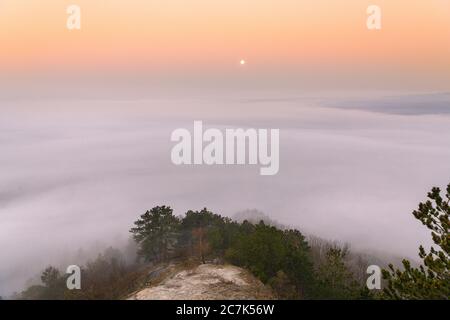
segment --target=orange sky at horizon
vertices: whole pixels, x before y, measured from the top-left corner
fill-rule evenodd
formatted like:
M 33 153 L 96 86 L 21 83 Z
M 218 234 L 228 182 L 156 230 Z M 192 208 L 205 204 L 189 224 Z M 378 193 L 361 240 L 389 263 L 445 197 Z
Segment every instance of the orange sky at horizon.
M 0 69 L 5 73 L 30 73 L 41 70 L 140 70 L 144 72 L 224 72 L 239 64 L 240 59 L 246 59 L 248 68 L 274 70 L 290 69 L 301 66 L 338 69 L 356 65 L 361 66 L 381 65 L 387 68 L 397 66 L 444 76 L 450 73 L 450 0 L 391 1 L 385 0 L 370 1 L 362 0 L 335 1 L 331 0 L 302 1 L 298 0 L 251 0 L 247 1 L 173 0 L 158 1 L 120 0 L 97 1 L 89 0 L 56 1 L 48 0 L 3 0 L 0 4 Z M 366 27 L 366 9 L 371 4 L 378 4 L 382 10 L 382 31 L 369 31 Z M 66 7 L 71 4 L 80 5 L 82 12 L 80 31 L 69 31 L 66 27 Z

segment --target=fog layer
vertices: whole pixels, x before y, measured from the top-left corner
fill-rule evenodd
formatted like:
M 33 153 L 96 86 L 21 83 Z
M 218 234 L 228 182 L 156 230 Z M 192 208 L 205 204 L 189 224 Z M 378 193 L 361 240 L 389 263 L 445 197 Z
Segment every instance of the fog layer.
M 63 256 L 99 241 L 113 244 L 127 239 L 129 228 L 139 215 L 156 205 L 171 205 L 180 216 L 187 210 L 206 207 L 219 214 L 231 216 L 236 212 L 248 208 L 257 208 L 283 224 L 296 226 L 305 232 L 330 239 L 350 242 L 353 247 L 373 249 L 415 258 L 418 244 L 428 244 L 428 232 L 410 215 L 432 186 L 446 186 L 450 176 L 450 124 L 448 95 L 441 95 L 439 99 L 426 99 L 419 105 L 416 97 L 403 96 L 388 100 L 382 99 L 349 101 L 318 97 L 272 97 L 261 99 L 228 97 L 188 98 L 145 100 L 13 100 L 1 102 L 0 133 L 0 296 L 21 289 L 25 281 L 48 264 L 57 262 Z M 169 158 L 171 149 L 170 134 L 176 128 L 192 129 L 194 120 L 202 120 L 205 126 L 222 129 L 240 127 L 280 129 L 280 170 L 276 176 L 259 176 L 259 166 L 174 166 Z

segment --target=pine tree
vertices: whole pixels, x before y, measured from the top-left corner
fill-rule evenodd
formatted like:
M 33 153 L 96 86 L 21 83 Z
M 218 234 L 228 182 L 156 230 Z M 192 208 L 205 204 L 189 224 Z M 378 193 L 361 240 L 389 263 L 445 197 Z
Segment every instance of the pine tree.
M 317 287 L 316 298 L 325 299 L 362 299 L 364 295 L 364 289 L 356 280 L 353 274 L 346 265 L 345 261 L 348 254 L 348 247 L 341 248 L 337 246 L 333 246 L 327 250 L 324 263 L 320 265 L 316 273 L 317 279 Z
M 57 268 L 50 266 L 43 271 L 43 272 L 41 276 L 41 280 L 44 285 L 48 287 L 53 287 L 57 285 L 58 281 L 61 277 L 60 272 Z
M 450 299 L 450 293 L 449 250 L 450 249 L 449 218 L 450 209 L 449 205 L 450 199 L 450 183 L 447 187 L 445 198 L 440 195 L 441 190 L 435 187 L 428 195 L 429 200 L 424 203 L 420 203 L 418 209 L 413 212 L 414 217 L 420 221 L 430 230 L 432 239 L 437 248 L 431 247 L 428 253 L 421 245 L 419 248 L 419 257 L 423 260 L 423 264 L 418 268 L 414 268 L 408 260 L 403 260 L 404 271 L 395 269 L 391 263 L 388 270 L 383 270 L 383 277 L 388 281 L 388 285 L 384 290 L 384 298 L 393 299 Z
M 189 210 L 181 222 L 181 236 L 180 242 L 185 245 L 185 249 L 191 254 L 197 256 L 205 263 L 206 256 L 222 249 L 225 238 L 225 225 L 228 220 L 218 215 L 213 213 L 206 208 L 205 208 L 200 211 L 195 211 Z
M 134 240 L 139 244 L 139 249 L 138 254 L 146 260 L 151 261 L 153 260 L 157 262 L 166 261 L 173 252 L 175 248 L 178 236 L 178 232 L 180 223 L 179 219 L 173 215 L 173 211 L 170 207 L 164 206 L 157 206 L 140 216 L 139 220 L 135 221 L 135 227 L 130 230 L 133 235 Z

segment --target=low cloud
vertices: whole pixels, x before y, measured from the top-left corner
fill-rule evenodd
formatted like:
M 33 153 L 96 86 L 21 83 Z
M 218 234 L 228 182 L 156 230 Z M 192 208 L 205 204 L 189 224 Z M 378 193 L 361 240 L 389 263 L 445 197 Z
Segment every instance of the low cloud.
M 391 112 L 385 103 L 380 110 L 370 101 L 344 108 L 348 101 L 330 101 L 325 98 L 312 99 L 273 97 L 263 99 L 217 97 L 205 99 L 98 101 L 2 101 L 0 107 L 5 116 L 0 119 L 1 170 L 0 191 L 0 295 L 21 289 L 26 280 L 49 263 L 57 263 L 61 257 L 96 242 L 115 243 L 126 241 L 129 229 L 136 217 L 155 205 L 168 204 L 179 214 L 187 210 L 207 207 L 220 214 L 231 216 L 242 209 L 257 208 L 283 224 L 297 226 L 306 232 L 330 239 L 350 242 L 352 246 L 414 257 L 419 243 L 428 244 L 429 233 L 410 215 L 432 186 L 446 186 L 450 176 L 450 117 L 442 112 L 443 104 L 427 107 L 434 112 Z M 206 126 L 222 129 L 231 127 L 280 128 L 280 170 L 276 176 L 260 176 L 256 166 L 174 166 L 170 159 L 171 131 L 180 127 L 191 128 L 194 120 L 202 120 Z

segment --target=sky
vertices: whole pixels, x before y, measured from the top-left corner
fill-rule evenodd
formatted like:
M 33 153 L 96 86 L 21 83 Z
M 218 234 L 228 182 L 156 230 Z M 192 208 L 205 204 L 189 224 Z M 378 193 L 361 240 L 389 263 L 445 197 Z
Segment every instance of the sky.
M 192 0 L 187 3 L 183 0 L 153 1 L 129 0 L 79 0 L 75 1 L 47 0 L 2 0 L 0 6 L 0 68 L 2 76 L 10 81 L 19 76 L 19 83 L 25 77 L 52 77 L 99 76 L 105 73 L 114 74 L 117 78 L 129 76 L 162 80 L 167 77 L 197 80 L 204 83 L 227 79 L 231 83 L 243 78 L 253 82 L 285 79 L 284 83 L 300 79 L 302 84 L 313 82 L 322 89 L 327 84 L 331 89 L 344 84 L 354 88 L 363 82 L 370 87 L 409 88 L 427 90 L 448 90 L 450 81 L 450 3 L 446 0 L 406 0 L 386 1 L 348 0 L 344 2 L 332 0 L 301 1 L 295 0 L 234 0 L 224 1 Z M 382 29 L 377 31 L 366 29 L 367 9 L 372 3 L 380 6 L 382 14 Z M 66 9 L 72 3 L 81 7 L 81 30 L 68 30 Z M 241 58 L 247 61 L 246 69 L 238 67 Z
M 445 187 L 450 178 L 450 1 L 446 0 L 345 0 L 263 0 L 257 1 L 157 0 L 0 0 L 0 244 L 0 296 L 22 289 L 27 281 L 50 263 L 57 264 L 81 247 L 88 248 L 99 241 L 109 244 L 125 243 L 133 220 L 155 205 L 171 205 L 177 214 L 206 207 L 221 215 L 232 216 L 239 211 L 256 208 L 283 224 L 299 227 L 302 231 L 328 239 L 351 243 L 354 249 L 378 251 L 404 257 L 416 257 L 418 244 L 429 244 L 429 234 L 410 214 L 433 186 Z M 280 128 L 280 171 L 276 176 L 262 177 L 254 166 L 176 167 L 170 162 L 170 133 L 177 128 L 191 128 L 195 119 L 215 128 Z M 375 3 L 382 9 L 382 30 L 370 31 L 366 28 L 366 8 Z M 81 8 L 81 30 L 66 30 L 67 5 L 78 4 Z

